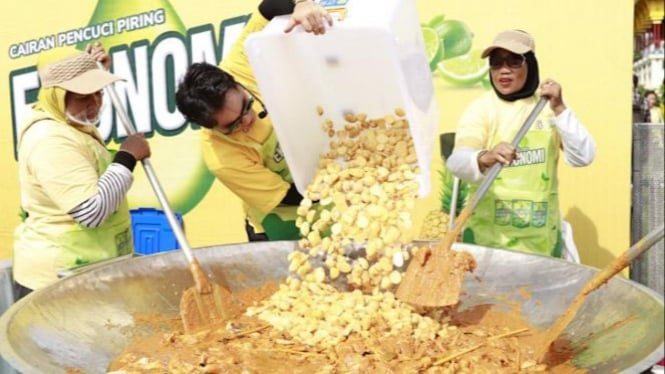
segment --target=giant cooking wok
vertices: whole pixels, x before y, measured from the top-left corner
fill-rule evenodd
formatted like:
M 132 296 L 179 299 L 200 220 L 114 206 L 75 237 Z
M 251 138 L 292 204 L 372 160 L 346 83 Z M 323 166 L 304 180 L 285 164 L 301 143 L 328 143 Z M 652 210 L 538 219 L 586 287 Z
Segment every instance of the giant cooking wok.
M 63 373 L 70 368 L 89 373 L 103 373 L 111 360 L 123 349 L 133 334 L 148 332 L 135 327 L 134 313 L 156 313 L 177 317 L 181 291 L 194 283 L 184 255 L 176 251 L 152 256 L 131 258 L 90 269 L 62 280 L 17 302 L 0 317 L 0 353 L 6 361 L 22 373 Z M 579 351 L 572 362 L 594 373 L 622 372 L 640 373 L 663 357 L 664 325 L 663 297 L 649 289 L 626 279 L 615 277 L 607 285 L 592 293 L 564 334 Z M 477 271 L 465 279 L 461 308 L 490 303 L 501 306 L 519 302 L 523 315 L 533 326 L 546 328 L 560 315 L 582 287 L 596 273 L 596 269 L 550 258 L 482 247 L 458 244 L 453 248 L 470 250 L 478 262 Z M 207 247 L 196 250 L 197 257 L 215 282 L 229 286 L 235 290 L 262 285 L 265 281 L 282 279 L 288 272 L 287 254 L 296 247 L 297 242 L 283 241 Z

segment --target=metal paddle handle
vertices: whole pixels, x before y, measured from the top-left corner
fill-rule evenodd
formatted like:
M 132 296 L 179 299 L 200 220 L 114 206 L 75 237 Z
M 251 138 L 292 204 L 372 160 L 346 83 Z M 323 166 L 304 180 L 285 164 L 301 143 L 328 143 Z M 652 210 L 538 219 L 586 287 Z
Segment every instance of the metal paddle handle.
M 468 212 L 472 212 L 487 192 L 489 188 L 503 167 L 501 163 L 497 162 L 491 167 L 477 191 L 469 200 L 465 207 Z M 521 127 L 512 141 L 511 144 L 515 149 L 529 130 L 532 124 L 547 103 L 547 98 L 541 97 Z M 464 225 L 470 215 L 464 215 L 460 214 L 460 218 L 454 225 L 455 229 L 450 231 L 459 231 L 460 225 Z
M 183 250 L 186 257 L 189 263 L 194 263 L 194 258 L 191 249 L 182 229 L 174 213 L 163 189 L 150 162 L 149 158 L 144 158 L 141 162 L 151 185 L 158 199 L 165 214 L 169 224 L 175 235 L 177 242 Z M 124 128 L 128 134 L 132 135 L 137 133 L 137 132 L 120 100 L 113 83 L 112 83 L 103 88 L 110 97 L 113 105 Z M 97 62 L 100 69 L 105 70 L 101 63 Z

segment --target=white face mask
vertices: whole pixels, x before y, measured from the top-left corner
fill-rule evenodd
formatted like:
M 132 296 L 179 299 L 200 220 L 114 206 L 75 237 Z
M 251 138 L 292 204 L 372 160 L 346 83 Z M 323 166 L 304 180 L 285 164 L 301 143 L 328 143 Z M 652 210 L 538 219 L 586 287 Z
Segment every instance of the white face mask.
M 106 102 L 100 92 L 90 95 L 71 94 L 74 95 L 70 99 L 71 103 L 66 105 L 65 112 L 65 116 L 67 120 L 74 124 L 84 126 L 96 126 L 100 121 L 100 116 L 106 105 Z M 90 117 L 87 111 L 95 106 L 98 108 L 94 117 Z M 80 110 L 75 113 L 71 110 Z
M 70 121 L 76 124 L 84 126 L 94 126 L 98 124 L 100 120 L 99 112 L 94 118 L 89 118 L 87 113 L 88 112 L 84 110 L 76 114 L 73 114 L 68 111 L 65 112 L 66 118 Z

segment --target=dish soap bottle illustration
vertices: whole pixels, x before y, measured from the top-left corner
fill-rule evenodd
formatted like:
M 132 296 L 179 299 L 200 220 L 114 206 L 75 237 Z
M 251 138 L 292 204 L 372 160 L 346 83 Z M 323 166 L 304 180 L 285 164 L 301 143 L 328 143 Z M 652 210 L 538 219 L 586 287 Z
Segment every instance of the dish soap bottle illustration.
M 112 72 L 124 78 L 126 82 L 116 82 L 115 88 L 124 104 L 126 110 L 138 132 L 146 133 L 151 149 L 151 162 L 174 211 L 184 215 L 196 206 L 206 195 L 212 184 L 214 177 L 207 169 L 202 158 L 198 130 L 192 129 L 177 111 L 175 104 L 175 92 L 179 76 L 185 73 L 189 58 L 185 52 L 172 50 L 171 44 L 164 41 L 177 39 L 180 46 L 188 31 L 168 0 L 117 1 L 109 0 L 99 0 L 89 22 L 89 26 L 113 22 L 115 32 L 98 40 L 113 57 Z M 145 207 L 161 208 L 144 172 L 134 173 L 135 179 L 128 195 L 130 208 Z M 122 123 L 115 114 L 111 117 L 107 112 L 100 125 L 102 136 L 110 137 L 109 148 L 117 149 L 126 135 Z M 109 97 L 105 105 L 111 106 Z M 79 49 L 85 48 L 85 44 L 80 44 Z

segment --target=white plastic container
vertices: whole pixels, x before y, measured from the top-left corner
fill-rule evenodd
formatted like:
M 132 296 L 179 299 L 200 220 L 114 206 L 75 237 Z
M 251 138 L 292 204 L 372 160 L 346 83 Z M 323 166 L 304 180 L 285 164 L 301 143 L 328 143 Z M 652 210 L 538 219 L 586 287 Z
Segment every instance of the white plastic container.
M 430 192 L 430 165 L 438 117 L 438 108 L 419 21 L 414 0 L 350 0 L 346 5 L 346 17 L 340 21 L 334 16 L 335 22 L 323 36 L 307 33 L 300 27 L 287 34 L 283 31 L 290 16 L 275 17 L 265 29 L 249 36 L 246 42 L 246 51 L 281 146 L 298 189 L 302 193 L 313 178 L 320 154 L 327 150 L 330 139 L 322 129 L 323 119 L 330 118 L 337 127 L 344 126 L 344 113 L 366 113 L 369 118 L 378 118 L 393 113 L 396 108 L 403 108 L 410 125 L 420 168 L 420 197 Z M 326 112 L 320 117 L 316 111 L 318 105 Z

